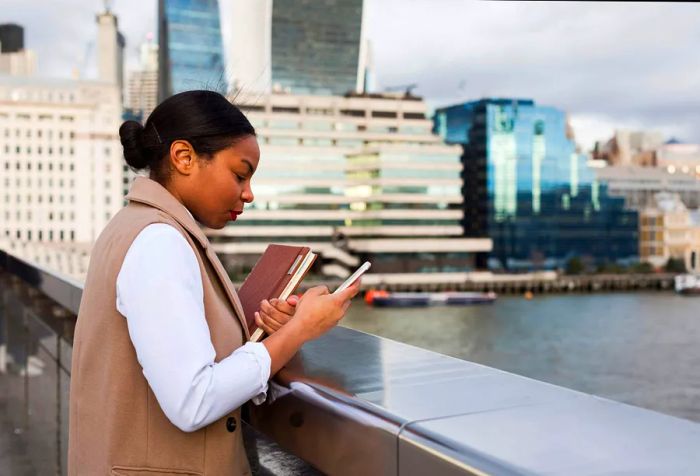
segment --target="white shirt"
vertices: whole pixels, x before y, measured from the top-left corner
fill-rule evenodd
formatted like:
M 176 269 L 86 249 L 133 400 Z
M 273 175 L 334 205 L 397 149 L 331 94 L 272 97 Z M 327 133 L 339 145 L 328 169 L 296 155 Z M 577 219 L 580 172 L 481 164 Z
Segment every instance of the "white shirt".
M 140 232 L 128 250 L 117 279 L 117 309 L 127 320 L 128 330 L 144 375 L 162 409 L 171 422 L 184 431 L 194 431 L 213 422 L 237 408 L 250 399 L 257 404 L 265 400 L 271 367 L 270 355 L 262 343 L 247 343 L 219 362 L 215 363 L 215 352 L 205 318 L 202 283 L 199 266 L 193 250 L 181 233 L 172 226 L 158 223 L 149 225 Z

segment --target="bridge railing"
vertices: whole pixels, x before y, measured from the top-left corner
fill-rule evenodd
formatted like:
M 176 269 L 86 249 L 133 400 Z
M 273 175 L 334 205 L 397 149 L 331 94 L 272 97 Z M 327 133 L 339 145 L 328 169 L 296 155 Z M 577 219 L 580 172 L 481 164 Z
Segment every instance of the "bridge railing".
M 398 474 L 402 475 L 499 474 L 697 474 L 700 469 L 700 424 L 592 396 L 341 327 L 305 346 L 271 383 L 268 403 L 254 408 L 249 421 L 257 434 L 288 452 L 283 466 L 290 473 L 318 471 L 329 474 Z M 72 334 L 82 292 L 82 283 L 0 250 L 0 344 L 8 358 L 0 359 L 0 389 L 7 395 L 4 419 L 13 424 L 26 446 L 57 473 L 65 472 L 65 454 L 67 447 L 67 416 Z M 259 454 L 254 448 L 249 454 L 255 468 Z M 445 339 L 459 338 L 445 328 Z M 437 326 L 440 315 L 434 309 Z

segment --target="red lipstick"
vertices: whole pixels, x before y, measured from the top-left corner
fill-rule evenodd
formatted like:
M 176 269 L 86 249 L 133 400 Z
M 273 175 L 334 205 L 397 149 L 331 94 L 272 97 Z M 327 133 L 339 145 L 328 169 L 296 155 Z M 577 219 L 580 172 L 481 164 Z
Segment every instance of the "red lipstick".
M 230 216 L 232 221 L 236 221 L 236 220 L 238 217 L 242 212 L 230 211 Z

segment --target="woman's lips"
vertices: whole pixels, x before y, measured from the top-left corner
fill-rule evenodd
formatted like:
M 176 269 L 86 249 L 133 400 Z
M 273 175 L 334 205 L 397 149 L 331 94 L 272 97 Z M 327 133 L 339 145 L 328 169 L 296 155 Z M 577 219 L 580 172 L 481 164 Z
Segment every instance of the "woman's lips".
M 236 220 L 238 217 L 242 212 L 230 211 L 230 216 L 232 221 L 236 221 Z

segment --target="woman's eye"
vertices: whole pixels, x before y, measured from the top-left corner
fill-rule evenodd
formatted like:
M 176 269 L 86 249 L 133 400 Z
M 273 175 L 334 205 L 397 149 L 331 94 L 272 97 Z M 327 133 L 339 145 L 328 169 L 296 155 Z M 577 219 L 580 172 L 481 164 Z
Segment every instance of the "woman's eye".
M 245 177 L 244 177 L 240 175 L 236 174 L 236 177 L 239 182 L 243 182 L 245 181 Z

